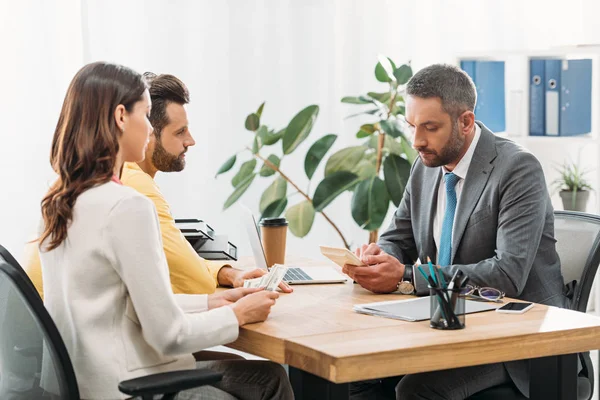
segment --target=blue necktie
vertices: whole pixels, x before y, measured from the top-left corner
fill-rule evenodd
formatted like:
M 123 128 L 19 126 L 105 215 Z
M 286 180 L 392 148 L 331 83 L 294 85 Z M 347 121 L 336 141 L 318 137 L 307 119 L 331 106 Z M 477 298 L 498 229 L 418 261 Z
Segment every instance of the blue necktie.
M 446 194 L 446 203 L 440 239 L 440 247 L 438 257 L 438 265 L 443 266 L 450 266 L 452 250 L 452 241 L 453 225 L 457 203 L 457 199 L 455 187 L 460 178 L 456 175 L 452 173 L 447 173 L 444 175 Z

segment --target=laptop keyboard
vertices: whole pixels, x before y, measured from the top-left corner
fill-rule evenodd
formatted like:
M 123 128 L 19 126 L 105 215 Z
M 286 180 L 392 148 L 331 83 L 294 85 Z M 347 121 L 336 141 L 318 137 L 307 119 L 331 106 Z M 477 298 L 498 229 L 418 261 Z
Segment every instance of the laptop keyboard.
M 314 280 L 309 276 L 300 268 L 288 268 L 288 269 L 283 279 L 283 280 L 287 282 L 292 281 L 309 281 Z

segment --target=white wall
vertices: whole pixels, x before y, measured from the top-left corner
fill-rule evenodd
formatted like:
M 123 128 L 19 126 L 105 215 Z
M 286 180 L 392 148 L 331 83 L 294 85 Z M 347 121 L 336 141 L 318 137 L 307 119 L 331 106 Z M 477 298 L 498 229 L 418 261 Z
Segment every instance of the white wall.
M 47 158 L 49 144 L 68 81 L 83 62 L 106 60 L 121 63 L 141 71 L 166 72 L 179 76 L 189 87 L 193 98 L 189 108 L 191 129 L 198 143 L 189 153 L 187 169 L 182 173 L 158 176 L 158 180 L 176 216 L 200 216 L 220 231 L 228 232 L 243 254 L 249 253 L 235 213 L 234 209 L 221 212 L 223 203 L 231 191 L 230 175 L 213 180 L 217 168 L 229 155 L 251 141 L 251 134 L 243 129 L 244 117 L 266 99 L 264 122 L 282 128 L 296 112 L 310 103 L 321 105 L 319 120 L 308 140 L 281 167 L 304 187 L 303 156 L 312 142 L 326 133 L 339 133 L 337 149 L 357 142 L 354 136 L 360 121 L 342 119 L 354 108 L 339 103 L 340 97 L 386 88 L 376 83 L 371 73 L 378 53 L 386 54 L 398 62 L 411 60 L 415 69 L 436 62 L 454 62 L 457 55 L 480 52 L 524 51 L 599 41 L 600 31 L 590 11 L 596 15 L 599 7 L 591 0 L 517 2 L 425 0 L 413 1 L 356 0 L 208 1 L 120 0 L 18 1 L 0 0 L 0 44 L 4 60 L 0 65 L 0 75 L 8 84 L 8 96 L 0 94 L 0 111 L 7 121 L 1 134 L 0 158 L 4 188 L 16 188 L 16 195 L 2 195 L 0 241 L 18 255 L 39 214 L 39 202 L 50 176 Z M 288 242 L 291 251 L 316 257 L 319 244 L 340 245 L 335 233 L 319 215 L 311 233 L 303 241 L 292 237 Z M 367 233 L 356 227 L 349 214 L 349 196 L 335 202 L 326 210 L 354 245 L 366 241 Z M 257 213 L 259 196 L 270 181 L 261 179 L 242 198 Z M 322 167 L 315 175 L 317 183 L 322 176 Z M 560 30 L 555 20 L 558 15 L 561 21 Z M 521 78 L 507 75 L 507 81 Z
M 67 0 L 57 3 L 40 0 L 12 1 L 0 0 L 0 120 L 2 124 L 0 131 L 0 173 L 2 188 L 0 196 L 0 243 L 20 257 L 24 243 L 36 232 L 40 217 L 39 204 L 54 176 L 48 162 L 51 140 L 68 83 L 82 64 L 81 26 L 79 0 Z

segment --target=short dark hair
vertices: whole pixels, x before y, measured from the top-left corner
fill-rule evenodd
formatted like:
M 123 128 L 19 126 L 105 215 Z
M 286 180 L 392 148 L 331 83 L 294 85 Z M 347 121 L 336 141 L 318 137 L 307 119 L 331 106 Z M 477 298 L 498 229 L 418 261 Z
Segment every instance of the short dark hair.
M 456 66 L 447 64 L 434 64 L 422 69 L 415 74 L 408 83 L 406 90 L 407 94 L 421 98 L 430 98 L 437 97 L 441 99 L 442 107 L 454 120 L 465 111 L 474 111 L 477 98 L 476 89 L 473 81 L 468 74 Z
M 182 105 L 190 103 L 189 91 L 183 82 L 175 76 L 168 74 L 157 75 L 147 71 L 144 76 L 149 86 L 149 91 L 151 98 L 152 104 L 150 120 L 154 130 L 154 134 L 159 138 L 163 128 L 169 123 L 166 111 L 167 106 L 172 102 Z

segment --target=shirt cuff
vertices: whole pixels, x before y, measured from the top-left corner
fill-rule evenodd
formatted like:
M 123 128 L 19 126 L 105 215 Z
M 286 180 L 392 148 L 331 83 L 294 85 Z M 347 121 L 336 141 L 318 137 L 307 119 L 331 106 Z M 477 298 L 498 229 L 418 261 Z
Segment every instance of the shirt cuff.
M 221 286 L 218 281 L 218 275 L 221 269 L 225 267 L 233 267 L 229 264 L 218 261 L 216 261 L 206 260 L 208 267 L 209 270 L 215 282 L 217 287 Z

